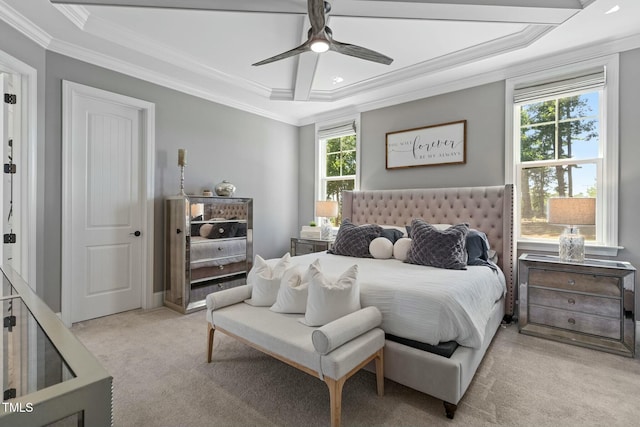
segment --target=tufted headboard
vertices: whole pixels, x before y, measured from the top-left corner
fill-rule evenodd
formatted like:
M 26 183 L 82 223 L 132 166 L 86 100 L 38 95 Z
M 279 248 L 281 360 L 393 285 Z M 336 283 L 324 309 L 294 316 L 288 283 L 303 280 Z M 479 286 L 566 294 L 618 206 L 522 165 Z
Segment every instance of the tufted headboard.
M 343 191 L 342 218 L 348 218 L 355 224 L 376 223 L 374 224 L 404 226 L 410 224 L 413 218 L 420 218 L 430 223 L 449 224 L 468 223 L 470 227 L 483 231 L 488 237 L 491 247 L 498 254 L 498 263 L 505 275 L 507 283 L 507 294 L 505 304 L 505 313 L 509 316 L 514 315 L 515 295 L 515 283 L 513 223 L 513 186 L 510 184 L 501 186 L 389 190 Z

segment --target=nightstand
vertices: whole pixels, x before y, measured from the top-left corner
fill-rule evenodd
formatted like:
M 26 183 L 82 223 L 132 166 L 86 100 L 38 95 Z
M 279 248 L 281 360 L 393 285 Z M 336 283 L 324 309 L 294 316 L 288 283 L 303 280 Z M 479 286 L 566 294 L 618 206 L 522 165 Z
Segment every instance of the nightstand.
M 563 262 L 556 256 L 524 254 L 519 259 L 518 279 L 519 283 L 519 329 L 521 333 L 550 339 L 632 357 L 635 350 L 635 300 L 634 293 L 636 269 L 627 262 L 605 260 L 587 259 L 583 262 Z
M 325 251 L 330 249 L 333 243 L 333 240 L 328 240 L 305 238 L 301 238 L 291 237 L 291 246 L 290 255 L 293 256 Z

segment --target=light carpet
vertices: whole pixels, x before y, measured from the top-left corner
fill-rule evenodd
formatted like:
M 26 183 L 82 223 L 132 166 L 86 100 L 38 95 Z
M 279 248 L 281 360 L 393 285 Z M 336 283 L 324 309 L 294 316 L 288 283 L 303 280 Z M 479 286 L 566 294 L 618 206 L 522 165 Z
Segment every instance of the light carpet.
M 223 334 L 216 334 L 213 363 L 206 363 L 206 323 L 204 311 L 182 315 L 164 307 L 152 310 L 137 310 L 77 323 L 70 329 L 98 359 L 114 378 L 113 421 L 115 427 L 141 426 L 184 427 L 216 426 L 329 426 L 329 396 L 327 387 L 322 381 L 263 354 Z M 515 324 L 499 329 L 472 383 L 460 403 L 454 420 L 446 419 L 441 401 L 385 379 L 385 396 L 377 397 L 374 373 L 362 371 L 347 380 L 343 392 L 342 426 L 628 426 L 640 424 L 640 364 L 638 360 L 519 334 Z

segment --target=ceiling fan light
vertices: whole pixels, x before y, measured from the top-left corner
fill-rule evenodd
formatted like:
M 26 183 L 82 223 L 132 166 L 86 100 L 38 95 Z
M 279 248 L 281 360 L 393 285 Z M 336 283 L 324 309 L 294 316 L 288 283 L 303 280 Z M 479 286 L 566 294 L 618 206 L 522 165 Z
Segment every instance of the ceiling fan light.
M 329 50 L 329 43 L 325 40 L 320 39 L 318 40 L 313 41 L 310 47 L 312 51 L 317 53 L 321 53 L 325 52 Z

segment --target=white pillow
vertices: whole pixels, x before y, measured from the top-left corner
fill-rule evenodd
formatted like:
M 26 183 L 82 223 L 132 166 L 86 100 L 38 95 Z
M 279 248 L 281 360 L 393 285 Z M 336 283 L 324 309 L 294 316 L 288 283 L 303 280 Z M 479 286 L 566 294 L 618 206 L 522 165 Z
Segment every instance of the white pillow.
M 284 272 L 277 295 L 276 301 L 269 310 L 280 313 L 293 313 L 304 314 L 306 310 L 309 282 L 309 274 L 304 272 L 302 267 L 293 267 Z
M 307 303 L 305 317 L 299 321 L 309 326 L 321 326 L 358 310 L 361 308 L 360 302 L 359 287 L 357 280 L 358 265 L 354 265 L 349 268 L 336 280 L 329 280 L 320 270 L 320 265 L 318 259 L 310 265 L 310 279 Z
M 393 257 L 401 261 L 406 261 L 408 253 L 411 245 L 412 239 L 408 238 L 399 238 L 393 246 Z
M 369 251 L 373 258 L 380 259 L 387 259 L 392 257 L 394 244 L 388 239 L 384 237 L 377 237 L 371 241 L 369 247 Z
M 445 230 L 451 227 L 453 225 L 449 224 L 429 224 L 431 225 L 438 230 L 441 231 Z
M 201 237 L 203 237 L 207 238 L 210 233 L 211 229 L 213 228 L 213 224 L 209 223 L 204 223 L 206 224 L 202 224 L 199 230 L 199 233 Z
M 286 253 L 272 268 L 261 256 L 256 255 L 252 272 L 247 279 L 247 284 L 252 285 L 252 290 L 251 299 L 245 300 L 246 303 L 256 306 L 271 306 L 275 303 L 280 285 L 281 280 L 287 268 L 291 266 L 290 254 Z

